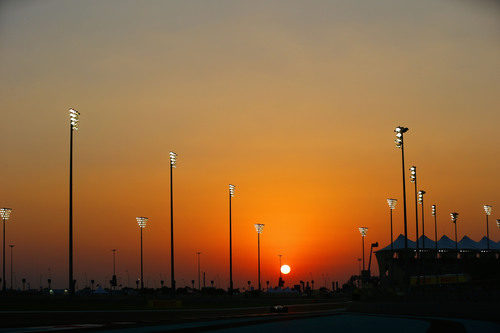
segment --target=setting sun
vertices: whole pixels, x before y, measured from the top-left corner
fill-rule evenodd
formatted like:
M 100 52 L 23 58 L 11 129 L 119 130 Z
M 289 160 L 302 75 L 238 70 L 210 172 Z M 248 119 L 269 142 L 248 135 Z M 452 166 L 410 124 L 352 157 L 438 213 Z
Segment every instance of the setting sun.
M 281 272 L 284 274 L 289 274 L 291 270 L 290 266 L 288 265 L 282 265 L 281 268 Z

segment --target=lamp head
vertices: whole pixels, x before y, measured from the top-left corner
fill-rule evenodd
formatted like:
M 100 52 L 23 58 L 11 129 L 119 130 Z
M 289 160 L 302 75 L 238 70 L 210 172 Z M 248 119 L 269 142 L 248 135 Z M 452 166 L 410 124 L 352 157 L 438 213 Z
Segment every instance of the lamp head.
M 146 217 L 136 217 L 137 222 L 140 228 L 145 228 L 148 221 L 148 218 Z
M 231 197 L 234 197 L 235 190 L 235 186 L 231 184 L 229 184 L 229 192 Z
M 261 234 L 263 232 L 264 224 L 254 224 L 254 226 L 258 234 Z
M 367 233 L 368 228 L 366 227 L 360 227 L 358 228 L 360 232 L 362 237 L 364 237 L 368 234 Z
M 453 213 L 450 213 L 451 219 L 453 223 L 456 223 L 459 214 L 455 212 L 451 212 Z
M 70 118 L 70 122 L 72 130 L 77 131 L 78 129 L 78 125 L 80 113 L 74 109 L 72 108 L 69 109 Z
M 484 205 L 484 208 L 486 215 L 491 215 L 492 207 L 493 206 L 488 205 Z
M 398 126 L 394 131 L 396 133 L 396 137 L 395 141 L 397 149 L 398 148 L 402 148 L 403 144 L 403 134 L 408 131 L 408 128 L 406 128 L 402 126 Z
M 171 166 L 175 168 L 176 167 L 177 155 L 176 153 L 171 151 L 169 154 L 170 156 L 170 160 Z
M 8 220 L 10 217 L 12 210 L 11 208 L 0 208 L 0 215 L 3 220 Z
M 391 198 L 387 199 L 387 202 L 391 210 L 394 210 L 396 206 L 397 202 L 397 199 L 389 199 Z
M 411 166 L 410 169 L 410 180 L 411 182 L 415 182 L 416 180 L 417 175 L 416 174 L 416 166 Z
M 424 195 L 426 192 L 422 190 L 421 189 L 418 193 L 418 202 L 419 204 L 423 204 Z
M 500 228 L 500 219 L 498 219 L 496 220 L 497 224 L 497 227 Z
M 432 205 L 432 216 L 436 216 L 436 205 Z

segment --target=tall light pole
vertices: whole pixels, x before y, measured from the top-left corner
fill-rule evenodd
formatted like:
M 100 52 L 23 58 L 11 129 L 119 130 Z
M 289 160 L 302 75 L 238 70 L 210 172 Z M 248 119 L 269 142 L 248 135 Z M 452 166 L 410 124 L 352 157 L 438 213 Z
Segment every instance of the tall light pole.
M 201 282 L 200 265 L 200 256 L 201 252 L 197 252 L 196 255 L 197 253 L 197 259 L 198 275 L 198 289 L 201 290 Z
M 170 209 L 171 231 L 170 237 L 171 243 L 171 291 L 173 296 L 175 296 L 176 288 L 174 268 L 174 233 L 173 202 L 173 168 L 176 168 L 177 154 L 171 151 L 169 154 L 170 158 Z
M 364 243 L 364 238 L 366 237 L 368 228 L 366 227 L 360 227 L 358 228 L 361 234 L 362 242 L 362 264 L 363 272 L 365 269 L 365 260 Z
M 457 222 L 458 216 L 459 214 L 455 212 L 451 212 L 453 213 L 450 213 L 452 223 L 454 223 L 455 231 L 455 246 L 457 254 L 458 254 L 458 245 L 457 228 Z
M 424 195 L 427 193 L 423 190 L 420 190 L 418 193 L 418 202 L 421 206 L 422 222 L 422 249 L 426 250 L 425 249 L 425 234 L 424 215 Z
M 71 107 L 69 110 L 70 120 L 70 149 L 69 172 L 69 273 L 68 280 L 69 290 L 70 294 L 74 294 L 73 262 L 73 133 L 78 130 L 79 126 L 79 121 L 80 113 Z
M 257 232 L 258 236 L 258 289 L 260 292 L 261 288 L 261 284 L 260 269 L 260 234 L 263 232 L 264 224 L 254 224 L 254 226 Z
M 404 135 L 408 130 L 408 128 L 402 126 L 398 126 L 395 130 L 396 134 L 396 140 L 395 138 L 396 147 L 401 149 L 402 157 L 402 169 L 403 191 L 403 205 L 404 213 L 403 211 L 404 221 L 404 225 L 405 245 L 405 249 L 408 249 L 408 241 L 407 226 L 406 191 L 406 185 L 405 187 L 406 182 L 405 173 L 404 150 Z
M 489 251 L 490 247 L 489 230 L 488 216 L 491 215 L 492 207 L 493 206 L 488 205 L 484 205 L 484 209 L 486 214 L 486 222 L 487 240 L 487 248 Z
M 113 259 L 113 273 L 111 281 L 111 287 L 114 289 L 117 285 L 116 268 L 116 249 L 112 249 Z
M 148 217 L 136 217 L 136 220 L 138 224 L 140 231 L 140 279 L 141 289 L 144 289 L 143 268 L 143 237 L 142 232 L 143 234 L 143 229 L 145 228 L 148 221 Z
M 5 263 L 5 228 L 6 222 L 10 217 L 12 210 L 11 208 L 0 208 L 0 215 L 2 219 L 3 223 L 3 264 L 2 285 L 2 289 L 4 293 L 6 290 L 6 284 Z
M 13 249 L 15 245 L 11 244 L 10 246 L 9 244 L 11 257 L 10 260 L 10 278 L 11 290 L 14 290 L 13 285 L 13 274 L 14 276 L 13 269 Z
M 435 247 L 436 253 L 437 255 L 438 248 L 438 244 L 437 227 L 437 207 L 434 203 L 434 205 L 432 205 L 432 216 L 434 216 L 435 235 Z
M 390 232 L 391 248 L 391 252 L 393 252 L 393 212 L 392 212 L 396 207 L 397 203 L 397 199 L 390 199 L 390 198 L 386 200 L 388 204 L 390 209 Z M 395 254 L 393 253 L 392 253 L 393 255 Z
M 233 287 L 232 268 L 232 197 L 234 197 L 235 190 L 235 186 L 231 184 L 229 184 L 229 278 L 230 282 L 229 289 L 229 294 L 232 295 L 233 291 Z
M 415 203 L 416 224 L 416 249 L 417 257 L 419 254 L 419 244 L 418 237 L 419 239 L 418 222 L 418 214 L 417 195 L 418 197 L 417 190 L 417 180 L 416 167 L 411 165 L 410 170 L 410 180 L 413 184 L 414 182 Z

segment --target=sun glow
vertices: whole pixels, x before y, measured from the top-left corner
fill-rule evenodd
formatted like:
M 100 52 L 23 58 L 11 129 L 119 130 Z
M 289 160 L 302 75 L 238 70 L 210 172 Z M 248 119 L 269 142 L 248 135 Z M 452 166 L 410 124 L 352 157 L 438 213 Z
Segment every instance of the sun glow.
M 291 270 L 290 266 L 288 265 L 282 265 L 281 268 L 281 273 L 285 274 L 289 274 Z

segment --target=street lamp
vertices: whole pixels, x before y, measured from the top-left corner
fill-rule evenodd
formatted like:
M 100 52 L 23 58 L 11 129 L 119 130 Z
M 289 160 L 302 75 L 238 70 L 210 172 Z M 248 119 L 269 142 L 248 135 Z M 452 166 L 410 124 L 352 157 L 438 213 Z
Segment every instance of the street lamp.
M 69 273 L 68 280 L 69 290 L 70 294 L 74 294 L 73 264 L 73 133 L 78 130 L 79 126 L 79 121 L 80 113 L 71 107 L 69 110 L 70 122 L 70 150 L 69 173 Z
M 396 208 L 397 200 L 398 199 L 390 199 L 390 198 L 386 200 L 388 204 L 390 209 L 390 230 L 391 248 L 391 252 L 393 252 L 393 220 L 392 211 Z
M 454 223 L 455 227 L 455 232 L 456 248 L 457 254 L 458 252 L 458 245 L 457 228 L 457 222 L 458 216 L 459 214 L 455 212 L 451 212 L 453 213 L 450 213 L 452 223 Z
M 415 198 L 416 226 L 416 249 L 417 255 L 418 257 L 419 249 L 419 244 L 418 237 L 419 239 L 418 222 L 418 214 L 417 195 L 418 197 L 417 188 L 417 180 L 416 167 L 411 165 L 410 170 L 410 181 L 415 184 L 414 185 Z
M 360 227 L 358 228 L 361 234 L 362 238 L 362 258 L 363 264 L 362 262 L 363 272 L 365 269 L 365 261 L 364 244 L 364 237 L 366 237 L 368 228 L 366 227 Z
M 136 217 L 136 220 L 138 224 L 140 231 L 140 275 L 141 273 L 140 279 L 141 289 L 145 288 L 144 287 L 143 276 L 143 238 L 142 234 L 143 230 L 146 226 L 148 219 L 147 217 Z
M 171 283 L 172 295 L 175 295 L 176 289 L 175 277 L 174 270 L 174 234 L 173 227 L 174 229 L 173 220 L 174 222 L 173 215 L 173 168 L 176 168 L 177 156 L 176 152 L 169 151 L 170 161 L 170 201 L 171 233 L 170 237 L 171 243 Z
M 488 205 L 484 205 L 484 209 L 486 214 L 486 222 L 487 240 L 487 248 L 489 251 L 490 247 L 489 230 L 488 220 L 488 216 L 491 215 L 492 207 L 493 206 Z
M 258 236 L 258 289 L 260 292 L 261 288 L 260 267 L 260 234 L 263 232 L 264 224 L 254 224 L 254 226 L 257 232 Z
M 233 288 L 232 267 L 232 198 L 234 197 L 235 191 L 235 185 L 229 184 L 229 276 L 230 284 L 229 289 L 229 293 L 231 296 L 233 292 Z
M 432 216 L 434 216 L 435 232 L 435 248 L 437 254 L 438 246 L 437 228 L 437 207 L 434 203 L 434 205 L 432 205 Z
M 11 244 L 10 246 L 9 244 L 11 257 L 10 260 L 10 268 L 11 280 L 10 278 L 11 286 L 11 290 L 14 290 L 13 285 L 13 274 L 14 276 L 13 269 L 13 249 L 15 245 Z
M 0 215 L 2 219 L 3 223 L 3 266 L 2 285 L 2 289 L 4 293 L 6 290 L 6 284 L 5 263 L 5 228 L 6 222 L 10 217 L 12 210 L 11 208 L 0 208 Z
M 426 250 L 425 249 L 425 234 L 424 215 L 424 195 L 427 193 L 423 190 L 420 190 L 418 193 L 418 202 L 421 206 L 422 222 L 422 249 Z
M 408 130 L 408 128 L 402 126 L 398 126 L 395 130 L 396 135 L 395 144 L 396 142 L 396 147 L 401 149 L 402 163 L 403 197 L 403 204 L 404 214 L 403 212 L 404 220 L 404 225 L 405 245 L 405 249 L 408 249 L 408 243 L 407 224 L 407 220 L 406 197 L 406 188 L 405 181 L 406 183 L 405 173 L 404 150 L 404 135 Z

